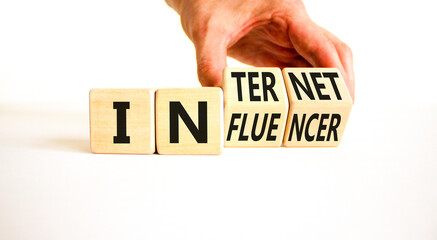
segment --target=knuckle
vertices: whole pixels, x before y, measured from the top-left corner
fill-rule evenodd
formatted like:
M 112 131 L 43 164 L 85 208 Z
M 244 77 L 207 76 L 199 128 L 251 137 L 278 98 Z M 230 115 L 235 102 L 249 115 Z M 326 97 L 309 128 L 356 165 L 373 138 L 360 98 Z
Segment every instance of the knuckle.
M 219 81 L 220 77 L 218 75 L 217 70 L 214 65 L 210 60 L 203 59 L 198 61 L 197 68 L 199 79 L 203 86 L 215 86 L 219 85 Z
M 215 69 L 214 68 L 214 64 L 210 61 L 212 60 L 203 59 L 199 59 L 197 65 L 197 69 L 198 73 L 202 75 L 203 76 L 207 76 L 212 75 Z

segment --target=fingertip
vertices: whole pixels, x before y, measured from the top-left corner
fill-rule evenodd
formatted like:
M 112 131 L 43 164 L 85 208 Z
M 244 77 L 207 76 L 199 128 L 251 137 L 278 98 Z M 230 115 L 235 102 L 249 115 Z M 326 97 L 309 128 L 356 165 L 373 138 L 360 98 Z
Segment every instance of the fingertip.
M 203 87 L 221 87 L 222 79 L 222 72 L 224 67 L 218 66 L 214 66 L 214 65 L 210 63 L 206 63 L 202 61 L 199 61 L 197 67 L 198 78 L 200 83 Z
M 196 49 L 197 69 L 198 79 L 202 86 L 207 87 L 220 87 L 222 82 L 222 72 L 226 65 L 226 59 L 227 51 L 225 38 L 221 37 L 213 36 L 209 35 L 200 41 L 195 44 Z

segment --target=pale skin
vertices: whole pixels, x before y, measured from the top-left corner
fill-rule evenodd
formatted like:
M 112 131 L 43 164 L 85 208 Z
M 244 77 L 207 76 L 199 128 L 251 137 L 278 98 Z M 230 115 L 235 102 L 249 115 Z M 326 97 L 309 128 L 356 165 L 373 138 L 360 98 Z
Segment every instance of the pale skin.
M 301 0 L 166 0 L 167 4 L 175 10 L 180 16 L 183 29 L 194 45 L 196 50 L 197 70 L 200 83 L 204 86 L 221 86 L 222 72 L 226 65 L 226 57 L 229 56 L 246 64 L 258 67 L 330 67 L 339 69 L 354 100 L 355 90 L 352 50 L 336 36 L 313 22 L 309 17 Z

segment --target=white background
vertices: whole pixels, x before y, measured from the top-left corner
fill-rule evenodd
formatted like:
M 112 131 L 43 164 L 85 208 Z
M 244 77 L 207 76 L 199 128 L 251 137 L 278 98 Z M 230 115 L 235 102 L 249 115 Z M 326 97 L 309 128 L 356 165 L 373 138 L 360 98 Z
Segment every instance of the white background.
M 437 104 L 435 64 L 437 51 L 435 23 L 437 19 L 432 1 L 350 1 L 342 0 L 320 1 L 305 1 L 308 12 L 314 20 L 344 40 L 353 49 L 356 75 L 356 101 L 341 145 L 337 148 L 225 149 L 221 156 L 95 155 L 89 149 L 88 90 L 93 88 L 198 87 L 194 48 L 181 29 L 178 15 L 162 1 L 132 0 L 92 0 L 60 1 L 0 0 L 0 239 L 348 239 L 437 239 Z M 237 61 L 229 60 L 229 66 L 242 66 Z

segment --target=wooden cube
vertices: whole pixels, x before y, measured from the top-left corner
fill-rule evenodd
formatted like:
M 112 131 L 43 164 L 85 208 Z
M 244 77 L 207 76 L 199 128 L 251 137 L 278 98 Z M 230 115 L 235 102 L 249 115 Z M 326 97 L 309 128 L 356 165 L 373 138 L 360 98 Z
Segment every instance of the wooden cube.
M 135 154 L 152 154 L 155 152 L 154 99 L 154 90 L 150 89 L 92 89 L 90 92 L 90 127 L 91 149 L 93 153 L 112 153 Z
M 337 69 L 329 68 L 284 68 L 283 73 L 290 103 L 290 109 L 285 132 L 283 145 L 286 147 L 305 147 L 338 146 L 342 137 L 352 106 L 352 100 L 344 81 L 340 73 Z
M 223 76 L 223 87 L 225 102 L 225 114 L 224 118 L 225 128 L 225 147 L 281 147 L 283 135 L 287 117 L 288 103 L 285 86 L 280 68 L 225 68 Z
M 189 154 L 193 155 L 214 154 L 220 154 L 223 147 L 222 127 L 223 111 L 223 94 L 221 88 L 211 87 L 203 87 L 205 88 L 183 89 L 159 89 L 156 93 L 156 134 L 157 150 L 159 154 Z

